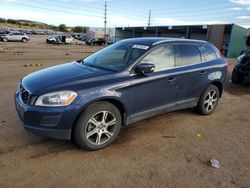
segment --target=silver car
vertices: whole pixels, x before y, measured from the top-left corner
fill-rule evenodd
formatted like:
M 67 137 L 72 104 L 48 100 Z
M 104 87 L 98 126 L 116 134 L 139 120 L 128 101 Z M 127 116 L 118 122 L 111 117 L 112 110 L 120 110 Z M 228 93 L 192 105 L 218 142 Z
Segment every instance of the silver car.
M 20 41 L 24 43 L 25 43 L 30 40 L 28 36 L 24 33 L 18 32 L 14 32 L 1 36 L 2 41 L 6 42 L 9 41 Z

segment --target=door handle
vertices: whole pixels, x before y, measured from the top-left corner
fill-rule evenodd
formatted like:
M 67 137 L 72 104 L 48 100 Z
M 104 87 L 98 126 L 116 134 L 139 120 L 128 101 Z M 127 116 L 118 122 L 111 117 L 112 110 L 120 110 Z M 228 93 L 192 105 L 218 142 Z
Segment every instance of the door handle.
M 206 74 L 208 72 L 204 70 L 203 70 L 199 72 L 201 73 L 199 74 Z
M 171 77 L 167 79 L 169 80 L 167 81 L 171 82 L 176 80 L 176 78 L 172 77 Z

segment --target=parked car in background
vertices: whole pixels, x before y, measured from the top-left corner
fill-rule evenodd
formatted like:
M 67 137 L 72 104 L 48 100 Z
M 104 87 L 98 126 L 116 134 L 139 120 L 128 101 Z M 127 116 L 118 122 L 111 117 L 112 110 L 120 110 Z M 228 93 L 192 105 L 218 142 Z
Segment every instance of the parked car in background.
M 82 60 L 60 65 L 35 72 L 25 77 L 20 81 L 18 89 L 15 95 L 15 101 L 17 113 L 26 130 L 42 135 L 59 139 L 74 139 L 78 145 L 86 149 L 93 150 L 104 148 L 114 141 L 121 129 L 121 125 L 126 125 L 167 112 L 194 107 L 200 114 L 208 115 L 214 112 L 222 94 L 227 72 L 227 62 L 221 56 L 218 50 L 211 44 L 204 41 L 167 38 L 139 38 L 123 40 L 104 48 Z
M 109 45 L 113 44 L 114 43 L 113 40 L 109 39 L 108 39 L 106 43 Z
M 1 29 L 0 27 L 0 38 L 2 36 L 10 33 L 11 32 L 5 29 Z
M 71 44 L 73 42 L 73 38 L 72 36 L 64 35 L 56 35 L 58 36 L 53 36 L 48 38 L 47 40 L 46 38 L 46 43 L 51 44 Z
M 105 45 L 105 39 L 101 38 L 98 39 L 94 38 L 92 39 L 86 40 L 86 44 L 89 45 L 97 45 L 102 46 L 100 45 Z
M 86 34 L 79 33 L 76 33 L 72 34 L 72 36 L 73 38 L 78 40 L 85 41 L 86 39 Z
M 242 83 L 245 80 L 250 80 L 250 50 L 246 50 L 244 53 L 237 58 L 237 63 L 234 68 L 232 74 L 232 82 L 238 84 Z
M 80 36 L 76 39 L 82 41 L 86 41 L 86 35 L 81 35 L 83 36 Z
M 19 32 L 10 32 L 12 33 L 2 35 L 1 38 L 1 40 L 5 42 L 12 41 L 19 41 L 25 43 L 29 41 L 30 39 L 27 34 Z

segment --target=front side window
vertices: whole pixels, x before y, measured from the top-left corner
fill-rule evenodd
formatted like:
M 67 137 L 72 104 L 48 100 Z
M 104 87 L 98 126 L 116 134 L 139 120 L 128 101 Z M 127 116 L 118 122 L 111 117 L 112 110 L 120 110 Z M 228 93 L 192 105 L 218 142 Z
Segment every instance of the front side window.
M 152 51 L 142 59 L 141 63 L 150 63 L 155 65 L 155 72 L 169 69 L 174 67 L 175 63 L 174 53 L 174 49 L 172 45 L 164 45 L 157 48 Z
M 197 63 L 201 62 L 201 56 L 199 51 L 197 47 L 198 46 L 192 45 L 177 45 L 175 46 L 176 52 L 175 50 L 176 58 L 176 66 L 183 66 Z

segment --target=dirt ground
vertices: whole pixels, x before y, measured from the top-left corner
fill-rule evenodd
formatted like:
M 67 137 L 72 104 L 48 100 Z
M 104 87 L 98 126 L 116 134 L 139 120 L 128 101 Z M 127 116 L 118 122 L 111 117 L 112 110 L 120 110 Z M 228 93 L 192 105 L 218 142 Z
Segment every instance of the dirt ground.
M 28 133 L 21 127 L 15 111 L 13 96 L 19 79 L 25 75 L 39 69 L 81 58 L 96 50 L 100 47 L 89 47 L 82 45 L 68 45 L 60 46 L 44 44 L 45 36 L 34 36 L 28 44 L 12 42 L 8 43 L 0 42 L 0 163 L 0 187 L 106 187 L 200 187 L 235 187 L 246 188 L 250 186 L 250 84 L 235 85 L 227 81 L 225 91 L 215 112 L 209 116 L 201 116 L 190 110 L 186 110 L 170 113 L 137 123 L 123 128 L 117 140 L 106 149 L 93 152 L 84 151 L 71 142 L 55 140 Z M 214 169 L 207 163 L 213 156 L 220 161 L 220 169 Z M 229 60 L 229 79 L 235 60 Z M 24 67 L 25 64 L 45 64 L 41 67 Z

